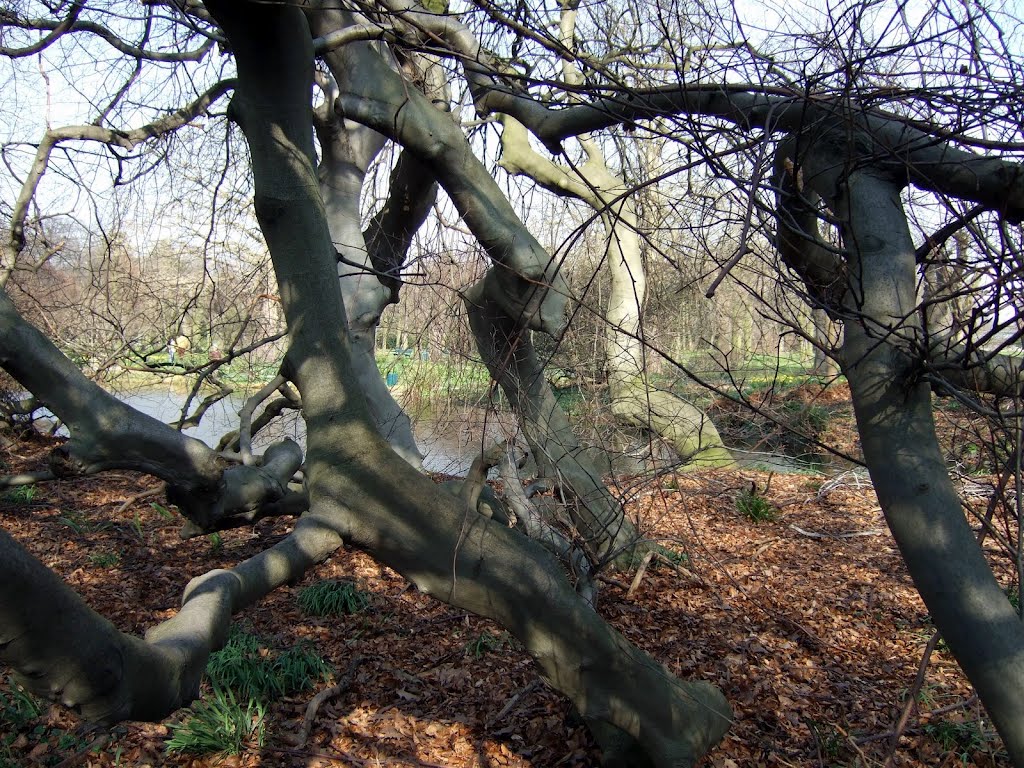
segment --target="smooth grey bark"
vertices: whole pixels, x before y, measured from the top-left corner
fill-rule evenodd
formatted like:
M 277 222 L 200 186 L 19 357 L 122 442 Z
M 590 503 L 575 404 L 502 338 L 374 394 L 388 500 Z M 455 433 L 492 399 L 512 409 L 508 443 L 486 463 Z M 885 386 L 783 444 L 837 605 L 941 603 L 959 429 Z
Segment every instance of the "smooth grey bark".
M 474 290 L 474 304 L 492 303 L 493 317 L 508 319 L 516 328 L 535 327 L 537 321 L 548 331 L 563 324 L 547 313 L 565 304 L 565 285 L 552 267 L 553 262 L 520 221 L 501 192 L 472 153 L 465 138 L 451 120 L 428 106 L 426 99 L 409 88 L 377 58 L 365 57 L 354 63 L 348 81 L 360 83 L 359 97 L 343 92 L 338 101 L 338 112 L 387 133 L 417 155 L 418 160 L 436 175 L 496 264 Z M 477 342 L 494 378 L 509 392 L 516 388 L 509 398 L 526 428 L 539 462 L 557 468 L 561 484 L 579 507 L 579 529 L 598 559 L 619 559 L 636 547 L 640 536 L 606 489 L 594 464 L 584 455 L 543 376 L 530 374 L 533 383 L 526 389 L 513 382 L 524 381 L 519 372 L 505 368 L 508 363 L 493 348 L 493 342 L 476 333 Z M 526 294 L 521 294 L 523 280 L 508 268 L 530 270 L 552 283 L 528 282 Z M 533 364 L 540 373 L 539 363 L 534 356 Z M 524 304 L 523 295 L 533 297 Z
M 402 283 L 401 271 L 416 231 L 426 219 L 434 203 L 439 187 L 431 172 L 413 153 L 403 148 L 390 178 L 388 199 L 371 220 L 364 234 L 370 258 L 379 279 L 391 292 L 389 302 L 396 305 Z
M 917 278 L 915 251 L 899 195 L 905 180 L 885 173 L 851 155 L 842 138 L 830 134 L 805 143 L 797 162 L 804 183 L 822 197 L 838 218 L 846 254 L 845 291 L 839 311 L 844 318 L 844 337 L 840 354 L 841 367 L 848 379 L 865 458 L 882 510 L 915 584 L 936 625 L 988 711 L 1015 766 L 1024 766 L 1024 624 L 997 582 L 965 518 L 938 444 L 933 421 L 930 386 L 921 376 L 922 331 L 916 290 Z
M 658 434 L 670 443 L 684 461 L 694 466 L 726 466 L 734 463 L 711 420 L 694 406 L 672 393 L 654 388 L 647 377 L 640 324 L 646 286 L 638 236 L 635 205 L 623 182 L 608 171 L 600 150 L 595 143 L 581 138 L 588 160 L 570 171 L 532 151 L 522 125 L 512 117 L 504 117 L 502 135 L 503 155 L 501 165 L 510 172 L 527 175 L 555 194 L 580 198 L 600 213 L 608 234 L 606 259 L 611 277 L 611 292 L 604 312 L 608 325 L 605 344 L 612 412 L 622 421 Z M 460 58 L 469 86 L 480 112 L 502 112 L 501 104 L 517 104 L 516 98 L 501 101 L 502 87 L 491 62 L 473 32 L 452 16 L 428 12 L 411 0 L 387 0 L 385 6 L 409 27 L 405 34 L 422 34 L 445 41 Z M 558 41 L 565 51 L 572 51 L 578 2 L 562 2 Z M 572 87 L 583 85 L 582 75 L 567 57 L 562 59 L 563 78 Z
M 484 287 L 478 284 L 466 292 L 465 299 L 470 321 L 479 351 L 492 377 L 501 387 L 516 415 L 539 467 L 549 467 L 568 502 L 567 508 L 588 552 L 600 563 L 616 561 L 626 564 L 640 540 L 640 535 L 619 504 L 611 495 L 602 481 L 600 474 L 577 439 L 565 414 L 557 402 L 546 380 L 543 367 L 526 332 L 494 302 L 490 300 Z
M 168 482 L 168 499 L 178 506 L 184 516 L 201 528 L 213 530 L 220 520 L 253 514 L 262 504 L 274 504 L 284 495 L 284 484 L 301 462 L 301 452 L 295 443 L 279 446 L 277 456 L 286 461 L 273 461 L 268 469 L 261 466 L 230 466 L 201 441 L 191 438 L 161 422 L 135 410 L 88 379 L 53 343 L 20 316 L 6 292 L 0 291 L 0 365 L 67 425 L 72 437 L 52 452 L 50 463 L 56 475 L 91 474 L 111 469 L 132 469 L 150 474 Z
M 14 669 L 19 682 L 39 697 L 70 707 L 88 720 L 109 723 L 125 720 L 160 720 L 197 697 L 209 654 L 225 643 L 232 615 L 282 584 L 295 579 L 342 544 L 337 534 L 310 521 L 300 521 L 292 533 L 274 547 L 229 570 L 215 570 L 188 582 L 178 614 L 148 631 L 144 640 L 118 631 L 112 624 L 88 607 L 73 590 L 1 529 L 0 540 L 0 661 Z
M 235 53 L 240 83 L 229 110 L 249 141 L 255 181 L 256 209 L 278 277 L 291 340 L 285 370 L 300 390 L 307 429 L 306 481 L 311 508 L 302 519 L 322 524 L 407 577 L 424 592 L 498 621 L 520 638 L 548 681 L 571 697 L 587 720 L 606 726 L 643 751 L 648 765 L 689 767 L 725 732 L 730 715 L 722 695 L 704 683 L 679 683 L 610 628 L 572 591 L 555 560 L 538 546 L 515 531 L 471 510 L 399 459 L 374 429 L 352 370 L 349 339 L 338 321 L 345 313 L 335 275 L 334 250 L 313 168 L 310 95 L 313 48 L 301 11 L 290 7 L 211 0 L 207 5 L 226 32 Z
M 391 291 L 376 277 L 361 230 L 358 206 L 359 196 L 368 163 L 380 148 L 383 142 L 371 152 L 362 153 L 354 144 L 359 143 L 357 135 L 373 133 L 366 128 L 331 124 L 322 124 L 318 132 L 322 153 L 319 178 L 336 248 L 339 255 L 338 272 L 348 317 L 347 325 L 353 349 L 353 360 L 377 428 L 398 454 L 416 468 L 421 468 L 423 458 L 416 445 L 410 419 L 391 395 L 379 371 L 374 354 L 375 333 L 383 309 L 390 301 Z
M 114 468 L 130 468 L 149 473 L 189 490 L 215 492 L 220 483 L 223 467 L 215 454 L 205 445 L 126 405 L 91 381 L 39 331 L 21 317 L 7 293 L 0 290 L 0 364 L 44 405 L 67 425 L 72 438 L 60 448 L 53 460 L 56 469 L 69 473 L 93 473 Z
M 465 136 L 449 115 L 438 112 L 426 97 L 411 88 L 378 57 L 366 57 L 350 75 L 350 90 L 341 93 L 335 107 L 339 116 L 360 122 L 413 150 L 448 194 L 466 223 L 494 263 L 495 277 L 488 284 L 491 297 L 523 326 L 555 334 L 563 328 L 566 289 L 557 264 L 523 224 L 489 172 L 475 156 Z
M 869 138 L 874 154 L 864 159 L 919 188 L 983 204 L 1015 224 L 1024 220 L 1024 166 L 994 157 L 975 154 L 953 146 L 951 142 L 907 123 L 902 118 L 874 109 L 865 109 L 846 99 L 803 98 L 786 89 L 775 89 L 753 84 L 678 84 L 652 89 L 638 89 L 555 110 L 524 94 L 497 87 L 477 92 L 478 111 L 506 113 L 523 123 L 554 153 L 559 153 L 562 140 L 612 126 L 669 115 L 689 114 L 720 118 L 746 130 L 760 128 L 775 132 L 801 132 L 812 128 L 827 129 L 841 123 L 850 131 Z
M 359 59 L 377 55 L 367 43 L 357 42 L 322 54 L 333 76 L 333 81 L 324 87 L 325 101 L 313 115 L 321 152 L 318 174 L 321 192 L 338 258 L 338 271 L 355 366 L 375 424 L 397 453 L 417 469 L 421 469 L 423 458 L 415 442 L 410 419 L 392 396 L 376 364 L 374 338 L 381 314 L 396 294 L 378 277 L 361 225 L 360 196 L 368 168 L 385 144 L 385 138 L 369 128 L 338 118 L 333 109 L 338 87 L 344 87 L 351 71 L 358 70 Z M 350 15 L 335 9 L 320 8 L 306 12 L 314 36 L 350 25 Z M 395 236 L 410 239 L 404 228 L 415 230 L 423 220 L 409 219 Z M 389 232 L 378 232 L 378 238 L 388 238 Z

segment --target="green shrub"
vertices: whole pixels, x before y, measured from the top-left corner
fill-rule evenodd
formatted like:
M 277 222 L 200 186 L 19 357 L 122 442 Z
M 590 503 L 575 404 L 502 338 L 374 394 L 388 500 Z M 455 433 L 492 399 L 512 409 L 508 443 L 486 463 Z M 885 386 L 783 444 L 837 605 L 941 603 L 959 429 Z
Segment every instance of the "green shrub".
M 371 595 L 357 587 L 353 582 L 341 580 L 324 580 L 300 590 L 297 601 L 301 610 L 308 615 L 315 616 L 350 615 L 365 611 L 371 604 Z
M 736 507 L 740 514 L 752 522 L 771 522 L 777 520 L 777 512 L 774 506 L 766 499 L 758 493 L 755 488 L 741 490 L 736 499 Z
M 171 726 L 172 734 L 165 744 L 167 753 L 214 754 L 232 755 L 241 753 L 250 742 L 262 747 L 265 736 L 265 705 L 257 699 L 248 699 L 243 707 L 231 690 L 215 688 L 212 695 L 194 704 L 191 709 L 192 715 L 183 723 Z

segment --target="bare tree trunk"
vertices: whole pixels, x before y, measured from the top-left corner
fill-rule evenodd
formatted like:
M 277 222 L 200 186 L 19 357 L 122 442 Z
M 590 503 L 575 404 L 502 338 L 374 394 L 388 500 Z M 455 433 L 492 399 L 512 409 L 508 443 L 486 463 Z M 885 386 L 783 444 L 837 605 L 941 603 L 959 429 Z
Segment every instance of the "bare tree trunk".
M 813 349 L 813 374 L 827 381 L 834 379 L 838 374 L 838 367 L 833 356 L 829 354 L 833 348 L 833 331 L 835 327 L 825 310 L 821 308 L 814 308 L 811 314 L 814 340 Z
M 90 380 L 42 334 L 20 316 L 6 293 L 0 290 L 0 365 L 65 423 L 72 437 L 51 454 L 51 464 L 56 474 L 91 474 L 115 468 L 130 469 L 148 473 L 167 481 L 169 499 L 178 506 L 184 516 L 203 529 L 216 530 L 229 517 L 249 514 L 283 498 L 286 483 L 303 460 L 297 445 L 288 441 L 277 445 L 277 457 L 287 454 L 286 460 L 267 466 L 229 466 L 210 447 L 127 405 Z
M 605 259 L 611 279 L 604 314 L 606 324 L 604 345 L 612 413 L 625 422 L 662 436 L 688 465 L 706 467 L 731 465 L 733 461 L 711 420 L 698 409 L 678 396 L 652 386 L 648 378 L 646 352 L 643 342 L 642 309 L 646 294 L 646 277 L 641 253 L 635 205 L 625 184 L 608 171 L 600 151 L 594 142 L 584 142 L 589 157 L 586 163 L 571 170 L 563 168 L 542 157 L 531 148 L 524 128 L 511 118 L 504 118 L 502 166 L 511 173 L 527 175 L 549 190 L 563 196 L 573 196 L 585 201 L 601 214 L 607 234 Z
M 417 469 L 421 469 L 423 458 L 416 445 L 409 417 L 393 398 L 378 369 L 374 352 L 374 340 L 381 314 L 387 305 L 397 300 L 397 293 L 379 279 L 362 229 L 359 206 L 367 170 L 387 140 L 372 129 L 337 118 L 333 107 L 340 85 L 357 66 L 359 58 L 376 55 L 365 42 L 356 42 L 328 53 L 326 57 L 335 81 L 325 76 L 322 83 L 326 99 L 314 115 L 321 152 L 318 174 L 321 192 L 338 258 L 338 271 L 355 369 L 377 428 L 396 452 Z M 347 14 L 335 9 L 311 11 L 308 17 L 314 35 L 346 27 L 350 22 Z M 431 191 L 426 207 L 418 200 L 406 206 L 406 222 L 414 221 L 413 232 L 422 220 L 413 212 L 428 209 L 435 187 L 428 185 L 422 191 Z M 401 239 L 400 229 L 393 236 Z M 392 268 L 400 269 L 401 261 Z
M 720 694 L 707 684 L 680 684 L 611 629 L 572 590 L 552 557 L 519 533 L 472 511 L 396 457 L 373 428 L 352 369 L 349 341 L 339 321 L 344 312 L 335 275 L 334 250 L 314 174 L 310 124 L 311 41 L 301 13 L 295 7 L 210 1 L 207 5 L 221 23 L 236 54 L 240 83 L 230 110 L 249 140 L 256 185 L 256 210 L 274 261 L 290 331 L 287 369 L 301 392 L 308 435 L 307 478 L 311 509 L 303 518 L 317 521 L 405 575 L 423 591 L 498 621 L 520 638 L 551 684 L 568 694 L 588 721 L 609 728 L 644 753 L 651 766 L 690 766 L 721 736 L 728 724 L 728 708 Z
M 804 183 L 819 192 L 839 219 L 848 262 L 845 272 L 849 281 L 843 301 L 845 335 L 839 360 L 849 381 L 865 458 L 885 517 L 916 586 L 937 627 L 984 704 L 1016 766 L 1024 766 L 1024 625 L 995 578 L 966 520 L 940 451 L 933 422 L 930 387 L 918 377 L 918 357 L 928 352 L 922 337 L 917 301 L 915 251 L 899 195 L 907 179 L 890 178 L 872 169 L 849 171 L 842 157 L 813 146 L 801 159 Z

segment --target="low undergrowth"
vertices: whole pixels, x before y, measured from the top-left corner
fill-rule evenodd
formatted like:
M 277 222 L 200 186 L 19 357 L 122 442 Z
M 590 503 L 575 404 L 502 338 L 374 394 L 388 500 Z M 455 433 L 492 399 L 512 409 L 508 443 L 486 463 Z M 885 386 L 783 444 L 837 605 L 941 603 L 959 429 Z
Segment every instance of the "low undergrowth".
M 308 615 L 320 617 L 357 614 L 366 610 L 371 606 L 372 598 L 370 594 L 362 590 L 353 582 L 342 580 L 323 580 L 303 589 L 299 594 L 297 600 L 300 609 Z
M 682 679 L 711 681 L 724 692 L 737 714 L 729 734 L 705 761 L 710 768 L 883 768 L 887 763 L 908 768 L 1008 768 L 988 719 L 946 648 L 934 649 L 922 687 L 914 688 L 922 653 L 933 631 L 863 475 L 812 481 L 803 476 L 717 470 L 687 473 L 638 485 L 626 503 L 647 537 L 670 545 L 678 555 L 655 559 L 632 594 L 628 577 L 602 577 L 596 609 L 621 633 Z M 89 728 L 67 710 L 34 700 L 0 672 L 0 768 L 160 766 L 171 768 L 257 768 L 342 765 L 483 765 L 510 768 L 597 768 L 600 754 L 565 698 L 539 682 L 533 661 L 494 624 L 422 595 L 405 579 L 356 550 L 344 549 L 248 610 L 226 646 L 212 658 L 203 694 L 209 706 L 196 706 L 163 723 L 125 723 L 110 729 Z M 118 514 L 122 502 L 152 485 L 149 479 L 115 472 L 102 476 L 40 484 L 31 506 L 0 498 L 0 524 L 119 628 L 137 636 L 172 615 L 190 576 L 241 562 L 289 532 L 289 522 L 269 519 L 242 530 L 224 532 L 216 549 L 204 538 L 180 540 L 179 525 L 142 501 Z M 339 591 L 362 593 L 358 612 L 311 616 L 300 609 L 299 594 L 322 595 L 322 581 Z M 38 440 L 0 455 L 12 472 L 40 471 L 53 444 Z M 737 495 L 753 486 L 777 516 L 753 525 L 737 508 Z M 315 694 L 342 685 L 319 709 L 306 746 L 298 751 L 292 741 Z M 996 575 L 1014 597 L 1020 592 L 1006 558 L 994 560 Z M 891 737 L 909 700 L 915 705 L 897 745 Z M 321 664 L 345 670 L 356 656 L 362 659 L 357 671 L 330 677 Z M 81 515 L 81 531 L 57 521 L 75 510 Z M 238 755 L 195 755 L 203 743 Z M 984 515 L 987 498 L 967 499 Z M 137 513 L 144 538 L 132 528 Z
M 265 736 L 266 705 L 258 699 L 252 698 L 240 703 L 232 691 L 215 687 L 209 695 L 192 705 L 191 714 L 184 722 L 170 726 L 172 735 L 165 744 L 166 752 L 170 754 L 178 753 L 198 755 L 212 754 L 237 755 L 247 748 L 263 746 Z

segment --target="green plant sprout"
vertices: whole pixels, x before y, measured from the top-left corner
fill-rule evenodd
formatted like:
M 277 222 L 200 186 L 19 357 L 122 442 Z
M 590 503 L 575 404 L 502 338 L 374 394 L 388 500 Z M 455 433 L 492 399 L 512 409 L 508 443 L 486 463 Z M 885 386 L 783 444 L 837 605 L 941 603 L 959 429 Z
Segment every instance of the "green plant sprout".
M 299 608 L 308 615 L 315 616 L 350 615 L 359 613 L 367 609 L 371 603 L 371 595 L 360 589 L 353 582 L 341 580 L 324 580 L 300 590 L 297 599 Z
M 13 487 L 4 494 L 5 499 L 14 503 L 25 504 L 31 503 L 37 495 L 38 489 L 35 485 L 30 484 Z
M 754 523 L 777 521 L 777 512 L 775 508 L 769 501 L 759 494 L 756 488 L 744 489 L 739 492 L 736 499 L 736 509 L 742 516 Z
M 266 705 L 252 698 L 241 704 L 231 690 L 215 688 L 211 696 L 194 704 L 191 709 L 192 715 L 181 724 L 170 726 L 172 734 L 165 744 L 166 753 L 237 755 L 250 744 L 262 747 L 265 737 Z

